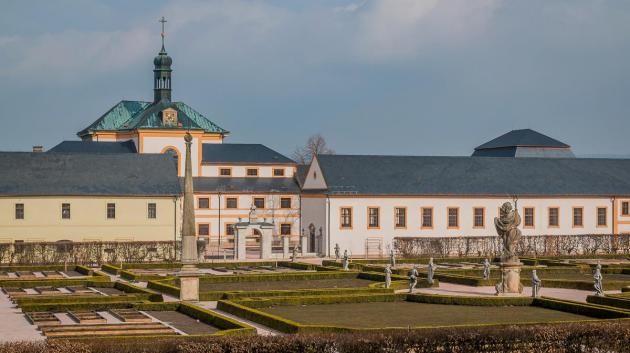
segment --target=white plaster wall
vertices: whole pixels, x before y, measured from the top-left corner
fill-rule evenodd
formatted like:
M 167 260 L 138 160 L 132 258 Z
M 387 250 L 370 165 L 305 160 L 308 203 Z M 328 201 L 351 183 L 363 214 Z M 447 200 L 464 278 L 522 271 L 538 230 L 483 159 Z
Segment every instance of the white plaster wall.
M 382 238 L 383 246 L 390 244 L 394 237 L 403 237 L 480 236 L 496 234 L 493 223 L 501 204 L 510 200 L 502 198 L 390 198 L 332 197 L 330 215 L 331 243 L 339 243 L 342 249 L 348 248 L 355 255 L 364 253 L 366 238 Z M 610 198 L 560 198 L 556 199 L 522 198 L 517 201 L 522 218 L 524 207 L 535 207 L 535 228 L 520 227 L 524 235 L 565 234 L 612 234 L 612 218 Z M 367 229 L 367 210 L 368 206 L 380 207 L 380 229 Z M 321 213 L 325 211 L 325 204 L 320 203 L 315 207 L 303 207 L 303 223 L 308 224 L 307 219 L 321 219 Z M 340 229 L 340 207 L 353 207 L 353 225 L 351 229 Z M 407 207 L 407 227 L 399 230 L 394 227 L 394 207 Z M 433 229 L 421 229 L 421 207 L 433 207 Z M 447 207 L 459 207 L 459 228 L 450 230 L 447 226 Z M 473 228 L 473 207 L 485 207 L 485 223 L 483 228 Z M 559 207 L 559 227 L 552 228 L 548 227 L 548 207 Z M 596 227 L 596 207 L 607 207 L 608 226 Z M 583 207 L 583 227 L 572 227 L 573 207 Z
M 232 171 L 232 177 L 247 177 L 247 169 L 252 168 L 258 169 L 258 177 L 273 177 L 273 169 L 281 168 L 285 170 L 284 178 L 292 178 L 294 174 L 294 167 L 290 167 L 281 165 L 276 166 L 270 165 L 258 165 L 254 164 L 250 165 L 219 165 L 214 164 L 210 165 L 202 165 L 202 176 L 211 177 L 216 177 L 221 176 L 219 172 L 221 168 L 230 168 Z
M 180 154 L 179 162 L 180 166 L 179 169 L 183 175 L 185 168 L 185 142 L 183 136 L 181 137 L 143 137 L 142 144 L 142 153 L 161 153 L 168 146 L 176 147 Z M 194 176 L 198 176 L 199 155 L 198 151 L 199 149 L 198 145 L 201 141 L 197 138 L 194 138 L 191 148 L 192 171 Z

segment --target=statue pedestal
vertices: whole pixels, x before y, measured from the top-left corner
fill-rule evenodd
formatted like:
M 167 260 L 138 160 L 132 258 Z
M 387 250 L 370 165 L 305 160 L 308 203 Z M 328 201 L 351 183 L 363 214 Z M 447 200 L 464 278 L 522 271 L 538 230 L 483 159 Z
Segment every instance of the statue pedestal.
M 497 295 L 500 296 L 521 296 L 523 291 L 523 287 L 521 283 L 520 276 L 520 272 L 523 265 L 522 263 L 517 261 L 518 262 L 513 262 L 501 263 L 500 265 L 502 277 L 500 283 L 496 285 Z
M 199 277 L 195 274 L 179 274 L 180 286 L 180 300 L 185 301 L 199 301 Z
M 288 258 L 290 257 L 289 250 L 289 236 L 285 235 L 283 236 L 282 237 L 283 254 L 283 258 Z

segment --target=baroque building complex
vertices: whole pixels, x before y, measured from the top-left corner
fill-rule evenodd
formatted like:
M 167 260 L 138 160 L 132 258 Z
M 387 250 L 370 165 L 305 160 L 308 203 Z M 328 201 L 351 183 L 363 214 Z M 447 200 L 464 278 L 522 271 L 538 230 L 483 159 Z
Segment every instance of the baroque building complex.
M 289 237 L 292 248 L 299 245 L 304 253 L 329 257 L 337 244 L 354 255 L 382 255 L 397 238 L 486 236 L 495 234 L 493 220 L 503 202 L 517 200 L 524 235 L 615 234 L 630 232 L 630 160 L 576 158 L 568 145 L 532 130 L 514 130 L 477 147 L 470 156 L 452 157 L 414 156 L 320 155 L 314 157 L 310 165 L 300 165 L 263 144 L 237 144 L 225 143 L 230 133 L 183 102 L 172 101 L 172 60 L 163 46 L 154 60 L 153 101 L 121 101 L 77 134 L 80 140 L 62 142 L 45 152 L 0 152 L 0 242 L 85 241 L 167 241 L 180 239 L 184 161 L 184 134 L 192 134 L 192 169 L 194 180 L 196 234 L 207 241 L 207 254 L 230 254 L 234 247 L 235 225 L 246 219 L 255 207 L 257 218 L 273 225 L 273 248 L 281 248 L 281 237 Z M 254 250 L 259 247 L 261 234 L 253 229 L 246 246 Z

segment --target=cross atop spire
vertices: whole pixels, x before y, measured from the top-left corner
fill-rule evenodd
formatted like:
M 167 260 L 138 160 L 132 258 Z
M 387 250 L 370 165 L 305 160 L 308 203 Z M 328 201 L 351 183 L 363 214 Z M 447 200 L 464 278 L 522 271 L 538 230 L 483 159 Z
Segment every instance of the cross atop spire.
M 165 30 L 165 24 L 167 21 L 163 15 L 159 21 L 161 24 L 161 32 L 162 46 L 162 50 L 164 50 L 164 46 Z

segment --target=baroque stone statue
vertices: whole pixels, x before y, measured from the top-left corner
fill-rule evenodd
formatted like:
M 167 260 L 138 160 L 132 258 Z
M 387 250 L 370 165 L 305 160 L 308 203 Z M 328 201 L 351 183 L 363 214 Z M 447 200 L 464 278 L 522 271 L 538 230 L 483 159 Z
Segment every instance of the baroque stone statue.
M 292 252 L 292 254 L 291 261 L 294 262 L 297 260 L 297 246 L 294 246 Z
M 396 266 L 396 262 L 394 250 L 392 247 L 390 250 L 390 264 L 393 268 L 394 267 Z
M 340 258 L 340 247 L 338 243 L 336 243 L 334 249 L 335 255 L 335 259 L 337 262 Z
M 391 285 L 391 278 L 392 272 L 391 267 L 388 263 L 385 268 L 385 288 L 389 289 Z
M 539 297 L 539 291 L 542 282 L 537 275 L 536 270 L 532 270 L 532 297 L 536 298 Z
M 437 267 L 438 266 L 434 264 L 432 256 L 429 260 L 428 266 L 427 269 L 427 281 L 431 286 L 434 282 L 434 280 L 433 279 L 435 271 Z
M 347 250 L 348 249 L 344 250 L 343 259 L 343 269 L 344 271 L 348 271 L 349 269 L 349 258 Z
M 521 218 L 516 207 L 516 202 L 513 210 L 512 203 L 506 202 L 500 207 L 500 216 L 495 218 L 495 227 L 499 236 L 502 240 L 503 247 L 502 262 L 509 263 L 518 263 L 519 261 L 516 251 L 516 247 L 518 242 L 521 237 L 521 232 L 518 228 L 521 222 Z
M 418 274 L 417 267 L 415 264 L 409 272 L 409 293 L 413 293 L 413 289 L 416 287 L 418 279 L 417 281 Z
M 594 282 L 594 287 L 596 291 L 596 295 L 599 296 L 604 296 L 603 285 L 602 283 L 603 277 L 601 273 L 601 264 L 598 262 L 595 269 L 593 276 Z
M 511 203 L 507 202 L 500 207 L 499 217 L 495 217 L 495 227 L 498 235 L 502 242 L 502 251 L 500 267 L 501 267 L 501 281 L 495 287 L 497 295 L 522 295 L 523 287 L 520 281 L 520 273 L 522 264 L 519 260 L 516 250 L 519 241 L 521 237 L 521 232 L 518 228 L 521 222 L 521 218 L 518 212 L 517 204 L 515 200 L 513 208 Z
M 487 280 L 490 278 L 490 263 L 488 259 L 487 258 L 484 260 L 483 267 L 483 277 L 486 281 Z

